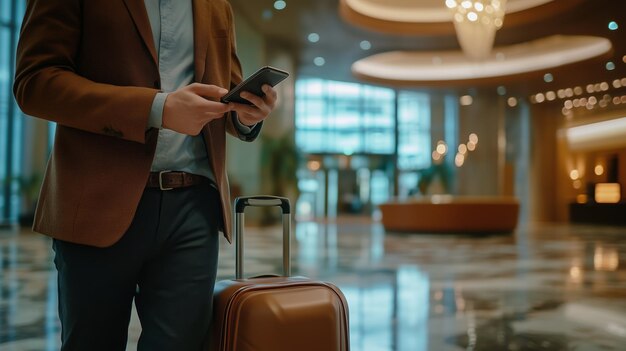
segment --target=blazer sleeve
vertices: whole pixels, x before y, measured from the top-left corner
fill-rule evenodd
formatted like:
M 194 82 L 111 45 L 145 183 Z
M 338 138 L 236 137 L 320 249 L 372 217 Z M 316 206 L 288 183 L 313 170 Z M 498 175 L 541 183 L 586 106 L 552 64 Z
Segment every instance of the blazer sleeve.
M 229 20 L 229 24 L 231 29 L 230 33 L 231 51 L 231 65 L 230 80 L 231 84 L 230 89 L 232 89 L 243 80 L 242 73 L 242 67 L 239 59 L 237 55 L 235 28 L 232 9 L 229 3 L 227 3 L 228 8 L 227 9 Z M 249 133 L 243 133 L 240 129 L 236 127 L 237 119 L 237 115 L 234 111 L 229 113 L 229 117 L 226 122 L 226 128 L 227 132 L 243 141 L 250 142 L 255 140 L 259 135 L 263 125 L 263 121 L 256 124 Z
M 17 49 L 16 60 L 16 72 L 13 90 L 17 103 L 25 114 L 56 122 L 61 125 L 89 132 L 111 136 L 144 144 L 152 102 L 158 90 L 150 88 L 111 85 L 99 83 L 86 79 L 76 72 L 76 59 L 81 39 L 81 5 L 79 0 L 28 0 Z

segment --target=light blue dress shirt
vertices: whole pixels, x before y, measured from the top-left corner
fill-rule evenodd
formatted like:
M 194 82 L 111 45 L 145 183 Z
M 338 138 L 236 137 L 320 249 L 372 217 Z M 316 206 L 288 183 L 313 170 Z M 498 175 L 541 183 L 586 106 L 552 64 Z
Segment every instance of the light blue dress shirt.
M 149 127 L 159 128 L 159 133 L 155 155 L 152 165 L 151 170 L 156 172 L 166 170 L 182 171 L 204 176 L 214 181 L 214 175 L 209 163 L 204 140 L 201 134 L 197 136 L 189 136 L 170 130 L 162 128 L 162 119 L 164 103 L 169 93 L 192 83 L 194 79 L 193 13 L 191 0 L 144 0 L 152 31 L 156 50 L 158 55 L 159 71 L 161 82 L 161 92 L 156 95 L 152 106 L 149 123 Z M 252 129 L 240 123 L 236 123 L 238 130 L 244 134 L 250 133 Z

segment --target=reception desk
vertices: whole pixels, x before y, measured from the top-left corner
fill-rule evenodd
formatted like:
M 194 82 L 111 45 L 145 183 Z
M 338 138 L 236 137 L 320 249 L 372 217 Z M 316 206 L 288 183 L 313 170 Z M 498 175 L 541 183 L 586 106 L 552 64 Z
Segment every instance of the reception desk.
M 507 197 L 456 197 L 444 195 L 435 195 L 435 196 L 403 200 L 391 201 L 380 205 L 383 225 L 387 231 L 406 232 L 453 233 L 485 233 L 508 232 L 514 231 L 517 225 L 519 213 L 519 203 L 515 198 Z

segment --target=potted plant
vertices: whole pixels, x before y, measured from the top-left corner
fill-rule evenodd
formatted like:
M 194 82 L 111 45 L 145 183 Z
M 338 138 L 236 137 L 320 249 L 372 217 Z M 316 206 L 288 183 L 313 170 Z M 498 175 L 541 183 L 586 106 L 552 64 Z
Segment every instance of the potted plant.
M 301 156 L 297 149 L 292 133 L 286 133 L 279 137 L 273 137 L 261 136 L 261 155 L 260 159 L 261 169 L 261 173 L 263 181 L 262 186 L 263 191 L 268 194 L 287 197 L 291 200 L 293 214 L 295 211 L 295 204 L 299 194 L 297 178 L 297 171 L 301 160 Z M 277 218 L 274 214 L 274 211 L 264 211 L 263 216 L 261 220 L 262 224 L 274 224 Z
M 28 227 L 32 226 L 42 180 L 42 175 L 38 173 L 34 173 L 30 175 L 26 175 L 9 177 L 5 179 L 4 183 L 16 183 L 18 187 L 20 195 L 20 209 L 18 217 L 18 222 L 21 226 Z

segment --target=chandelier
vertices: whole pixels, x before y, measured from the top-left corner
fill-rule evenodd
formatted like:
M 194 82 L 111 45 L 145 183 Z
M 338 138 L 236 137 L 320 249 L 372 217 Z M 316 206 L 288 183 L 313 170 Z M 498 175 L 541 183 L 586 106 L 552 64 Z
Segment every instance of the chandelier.
M 496 31 L 502 27 L 504 19 L 506 0 L 445 0 L 446 6 L 454 12 L 453 19 L 458 40 L 465 55 L 472 59 L 477 60 L 485 59 L 490 55 L 493 45 Z

